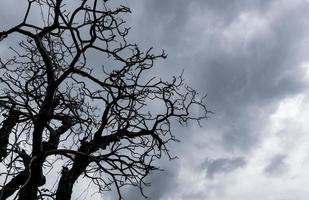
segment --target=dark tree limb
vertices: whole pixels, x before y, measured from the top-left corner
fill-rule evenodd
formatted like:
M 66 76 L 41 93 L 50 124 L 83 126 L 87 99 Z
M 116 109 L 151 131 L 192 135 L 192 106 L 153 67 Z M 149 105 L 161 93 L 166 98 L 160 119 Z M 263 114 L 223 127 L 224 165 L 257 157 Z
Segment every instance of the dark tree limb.
M 0 200 L 4 200 L 11 196 L 12 195 L 17 191 L 18 191 L 23 184 L 27 181 L 28 175 L 26 171 L 22 171 L 3 187 L 1 188 L 0 193 Z
M 19 119 L 20 113 L 19 111 L 15 109 L 15 106 L 12 106 L 10 109 L 6 118 L 3 122 L 3 124 L 0 130 L 0 161 L 6 157 L 7 153 L 7 147 L 9 143 L 9 138 L 11 133 L 13 129 L 17 123 Z

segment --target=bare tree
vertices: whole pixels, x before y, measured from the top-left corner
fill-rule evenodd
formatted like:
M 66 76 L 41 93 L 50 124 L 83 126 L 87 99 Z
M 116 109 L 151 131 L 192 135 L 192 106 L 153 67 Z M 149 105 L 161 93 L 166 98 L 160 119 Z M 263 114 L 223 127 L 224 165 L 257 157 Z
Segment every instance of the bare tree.
M 97 187 L 99 193 L 116 187 L 120 200 L 122 187 L 128 185 L 137 186 L 143 194 L 143 189 L 147 184 L 144 178 L 152 171 L 158 169 L 154 162 L 164 154 L 170 157 L 166 143 L 176 140 L 171 130 L 171 120 L 175 119 L 185 126 L 189 120 L 198 121 L 205 118 L 208 112 L 202 99 L 198 99 L 196 91 L 185 84 L 181 75 L 169 81 L 164 81 L 154 75 L 154 61 L 166 57 L 166 53 L 154 54 L 151 48 L 142 52 L 137 45 L 129 43 L 126 38 L 129 28 L 125 27 L 124 15 L 131 10 L 124 5 L 116 6 L 105 0 L 27 0 L 27 7 L 20 23 L 0 33 L 0 41 L 17 36 L 22 39 L 11 48 L 14 56 L 0 60 L 0 70 L 2 75 L 0 79 L 0 111 L 3 115 L 0 130 L 0 138 L 1 182 L 0 199 L 14 198 L 21 200 L 48 199 L 66 200 L 71 199 L 74 183 L 79 179 L 88 180 Z M 59 173 L 54 185 L 49 182 L 54 175 Z M 97 63 L 90 57 L 96 57 Z M 101 61 L 101 67 L 96 65 Z

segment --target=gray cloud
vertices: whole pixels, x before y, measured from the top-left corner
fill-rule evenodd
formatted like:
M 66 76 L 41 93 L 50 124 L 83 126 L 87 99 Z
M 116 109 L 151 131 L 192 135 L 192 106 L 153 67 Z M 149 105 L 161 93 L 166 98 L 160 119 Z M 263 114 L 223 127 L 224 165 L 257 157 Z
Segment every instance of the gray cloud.
M 215 175 L 220 174 L 226 174 L 230 173 L 239 168 L 245 166 L 246 162 L 244 158 L 240 157 L 236 157 L 238 158 L 233 158 L 231 159 L 227 158 L 223 158 L 212 160 L 206 160 L 203 164 L 203 165 L 207 170 L 207 178 L 213 179 Z
M 165 197 L 166 196 L 170 193 L 175 192 L 178 185 L 178 184 L 175 178 L 176 177 L 178 172 L 176 166 L 180 164 L 178 159 L 171 162 L 167 159 L 163 158 L 160 162 L 160 168 L 165 169 L 161 171 L 156 171 L 151 174 L 144 180 L 145 182 L 150 184 L 150 187 L 143 187 L 143 193 L 151 200 L 158 200 Z M 122 190 L 124 200 L 130 200 L 143 199 L 143 197 L 139 189 L 135 187 L 131 186 L 127 187 Z M 108 197 L 108 199 L 118 199 L 118 194 L 116 194 L 116 191 L 112 191 L 112 192 L 105 194 L 105 197 Z
M 157 173 L 152 175 L 146 180 L 151 184 L 151 188 L 146 188 L 145 191 L 145 195 L 154 200 L 158 199 L 159 200 L 160 199 L 170 192 L 173 191 L 173 187 L 177 187 L 177 183 L 170 177 L 173 177 L 177 174 L 173 174 L 173 171 L 169 170 L 170 171 L 155 172 Z M 142 197 L 139 191 L 138 192 L 136 188 L 131 188 L 126 194 L 125 198 L 128 200 L 132 200 L 141 199 Z
M 214 144 L 206 142 L 203 147 L 221 149 L 216 153 L 228 152 L 235 155 L 246 156 L 264 139 L 261 133 L 268 122 L 270 114 L 275 111 L 281 99 L 303 92 L 307 88 L 304 79 L 305 69 L 299 67 L 306 58 L 306 54 L 308 47 L 304 46 L 303 42 L 308 34 L 308 2 L 300 0 L 294 1 L 269 1 L 255 0 L 250 1 L 240 0 L 225 1 L 221 0 L 187 1 L 161 1 L 140 2 L 130 1 L 129 5 L 133 9 L 132 22 L 132 40 L 136 40 L 145 45 L 166 49 L 170 59 L 163 63 L 159 63 L 158 71 L 175 73 L 184 68 L 187 81 L 201 92 L 208 94 L 208 106 L 215 113 L 210 120 L 206 121 L 204 134 L 213 134 L 217 140 Z M 233 166 L 244 164 L 244 158 L 235 161 L 220 159 L 211 164 L 209 170 L 209 177 L 215 178 L 215 174 L 221 171 L 233 171 Z M 184 142 L 192 140 L 185 138 Z M 191 145 L 183 145 L 184 148 Z
M 282 174 L 288 171 L 288 166 L 286 162 L 287 157 L 288 156 L 279 154 L 279 155 L 274 156 L 269 162 L 265 168 L 264 171 L 267 175 L 273 176 L 277 176 Z

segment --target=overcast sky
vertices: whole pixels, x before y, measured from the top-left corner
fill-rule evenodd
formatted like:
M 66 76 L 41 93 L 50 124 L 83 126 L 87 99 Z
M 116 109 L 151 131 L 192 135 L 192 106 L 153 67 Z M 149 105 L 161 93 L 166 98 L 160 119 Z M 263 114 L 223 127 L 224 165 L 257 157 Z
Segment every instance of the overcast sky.
M 180 158 L 171 162 L 164 158 L 159 165 L 166 171 L 154 173 L 148 180 L 153 184 L 145 190 L 150 200 L 273 200 L 307 200 L 309 195 L 309 88 L 309 1 L 303 0 L 151 0 L 126 0 L 124 4 L 131 8 L 132 14 L 126 16 L 127 24 L 132 27 L 129 38 L 144 48 L 152 46 L 157 50 L 165 49 L 168 54 L 168 59 L 157 63 L 157 70 L 166 78 L 180 73 L 184 69 L 186 82 L 199 91 L 201 95 L 208 94 L 207 107 L 214 112 L 201 128 L 195 125 L 185 128 L 175 127 L 175 133 L 182 142 L 172 145 L 173 153 Z M 14 3 L 8 4 L 0 10 L 4 20 L 12 19 Z M 124 196 L 128 200 L 141 199 L 139 192 L 129 188 Z M 116 199 L 112 193 L 107 193 L 104 198 Z
M 207 107 L 214 112 L 201 128 L 194 126 L 183 129 L 176 129 L 182 142 L 172 147 L 179 159 L 171 162 L 164 160 L 160 165 L 167 170 L 154 174 L 151 178 L 152 185 L 146 192 L 152 200 L 241 200 L 245 199 L 256 200 L 307 200 L 309 195 L 309 133 L 309 2 L 305 0 L 196 0 L 192 1 L 178 0 L 162 0 L 150 1 L 130 0 L 127 4 L 132 10 L 132 14 L 126 19 L 132 28 L 130 38 L 145 47 L 154 46 L 156 50 L 165 49 L 169 55 L 168 60 L 158 64 L 157 69 L 164 74 L 174 75 L 184 69 L 186 81 L 203 94 L 208 94 Z M 126 195 L 129 200 L 141 199 L 136 190 L 129 190 Z

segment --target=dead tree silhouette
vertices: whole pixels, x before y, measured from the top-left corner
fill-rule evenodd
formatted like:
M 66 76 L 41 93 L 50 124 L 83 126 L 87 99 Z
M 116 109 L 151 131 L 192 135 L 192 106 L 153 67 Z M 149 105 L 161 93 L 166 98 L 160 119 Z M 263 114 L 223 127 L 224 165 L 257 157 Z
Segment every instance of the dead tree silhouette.
M 143 51 L 135 44 L 129 43 L 126 38 L 129 31 L 123 18 L 131 9 L 122 5 L 116 7 L 108 1 L 90 0 L 71 1 L 67 0 L 28 0 L 23 18 L 17 25 L 0 32 L 0 41 L 16 39 L 16 45 L 11 47 L 13 57 L 0 59 L 0 111 L 3 115 L 1 124 L 0 137 L 1 182 L 0 199 L 17 198 L 21 200 L 48 199 L 66 200 L 71 199 L 74 185 L 79 178 L 90 181 L 101 192 L 115 188 L 122 200 L 122 186 L 131 185 L 140 188 L 141 193 L 147 184 L 144 178 L 152 171 L 158 169 L 154 162 L 164 154 L 170 156 L 166 143 L 177 140 L 171 130 L 171 121 L 176 120 L 185 126 L 190 121 L 199 121 L 205 118 L 208 112 L 202 99 L 197 99 L 197 92 L 185 84 L 182 75 L 173 78 L 169 81 L 164 81 L 154 75 L 154 61 L 166 57 L 165 52 L 154 54 L 152 48 Z M 48 183 L 56 171 L 59 176 L 54 185 Z M 198 114 L 192 109 L 199 109 Z M 39 12 L 42 16 L 37 18 Z M 97 66 L 100 62 L 103 66 Z

